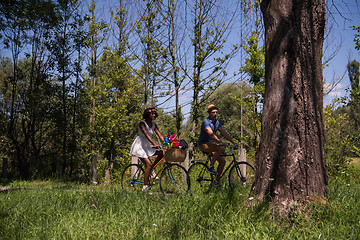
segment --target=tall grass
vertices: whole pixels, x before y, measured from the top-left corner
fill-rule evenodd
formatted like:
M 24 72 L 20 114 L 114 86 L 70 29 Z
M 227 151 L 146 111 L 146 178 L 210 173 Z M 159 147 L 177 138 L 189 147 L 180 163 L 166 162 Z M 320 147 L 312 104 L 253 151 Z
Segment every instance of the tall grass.
M 144 193 L 130 194 L 124 192 L 117 186 L 106 187 L 102 186 L 90 186 L 52 182 L 15 182 L 7 186 L 13 189 L 0 192 L 0 239 L 360 239 L 360 181 L 355 179 L 350 181 L 346 178 L 331 178 L 326 204 L 310 203 L 301 211 L 295 211 L 289 216 L 280 218 L 266 206 L 248 207 L 244 205 L 245 196 L 226 188 L 215 190 L 207 194 L 188 194 L 184 196 L 164 196 L 160 194 L 148 194 Z

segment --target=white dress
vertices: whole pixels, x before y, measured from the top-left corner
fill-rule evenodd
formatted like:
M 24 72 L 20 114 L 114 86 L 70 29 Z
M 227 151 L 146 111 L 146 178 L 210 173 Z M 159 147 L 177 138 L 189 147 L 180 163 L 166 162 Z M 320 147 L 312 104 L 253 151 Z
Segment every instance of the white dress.
M 135 139 L 131 147 L 130 152 L 130 156 L 134 156 L 142 158 L 149 158 L 149 157 L 154 155 L 156 151 L 156 150 L 151 143 L 145 136 L 139 126 L 138 132 L 138 136 Z M 151 129 L 144 120 L 140 121 L 145 124 L 145 126 L 146 130 L 150 137 L 152 137 L 153 136 L 156 125 L 153 121 Z

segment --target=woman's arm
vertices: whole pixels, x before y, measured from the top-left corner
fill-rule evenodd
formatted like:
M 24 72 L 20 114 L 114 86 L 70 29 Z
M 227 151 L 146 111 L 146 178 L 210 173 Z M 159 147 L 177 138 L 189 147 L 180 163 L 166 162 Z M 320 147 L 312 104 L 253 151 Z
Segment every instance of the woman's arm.
M 155 132 L 160 139 L 162 143 L 163 141 L 164 143 L 164 138 L 160 132 L 156 124 L 155 126 Z
M 158 147 L 158 146 L 155 142 L 150 136 L 146 130 L 146 126 L 145 126 L 144 122 L 140 122 L 139 126 L 144 135 L 148 140 L 154 147 Z

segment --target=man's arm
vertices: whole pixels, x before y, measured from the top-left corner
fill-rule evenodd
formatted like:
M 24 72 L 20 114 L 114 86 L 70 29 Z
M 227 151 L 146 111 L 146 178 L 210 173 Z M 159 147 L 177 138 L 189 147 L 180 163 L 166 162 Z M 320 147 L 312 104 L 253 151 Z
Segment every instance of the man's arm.
M 235 144 L 235 143 L 230 136 L 225 130 L 225 128 L 224 130 L 221 126 L 218 130 L 219 130 L 223 137 L 229 141 L 233 144 Z
M 221 141 L 213 132 L 211 128 L 206 128 L 204 129 L 205 131 L 210 137 L 212 139 L 217 143 L 221 145 L 227 145 Z

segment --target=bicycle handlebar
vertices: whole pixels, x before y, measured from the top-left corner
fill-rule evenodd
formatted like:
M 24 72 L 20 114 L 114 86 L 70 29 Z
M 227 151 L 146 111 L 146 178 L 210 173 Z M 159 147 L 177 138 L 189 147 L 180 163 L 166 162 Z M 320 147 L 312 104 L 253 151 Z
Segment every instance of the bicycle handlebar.
M 158 145 L 160 146 L 157 148 L 153 146 L 152 147 L 153 149 L 162 150 L 166 149 L 167 146 Z
M 235 143 L 236 144 L 226 143 L 226 147 L 229 147 L 234 150 L 239 148 L 239 145 Z M 167 148 L 167 146 L 165 146 L 159 145 L 159 148 L 155 148 L 153 145 L 152 148 L 156 149 L 163 150 Z
M 232 149 L 236 149 L 240 146 L 239 145 L 235 143 L 235 144 L 228 143 L 227 142 L 226 147 L 231 147 Z

